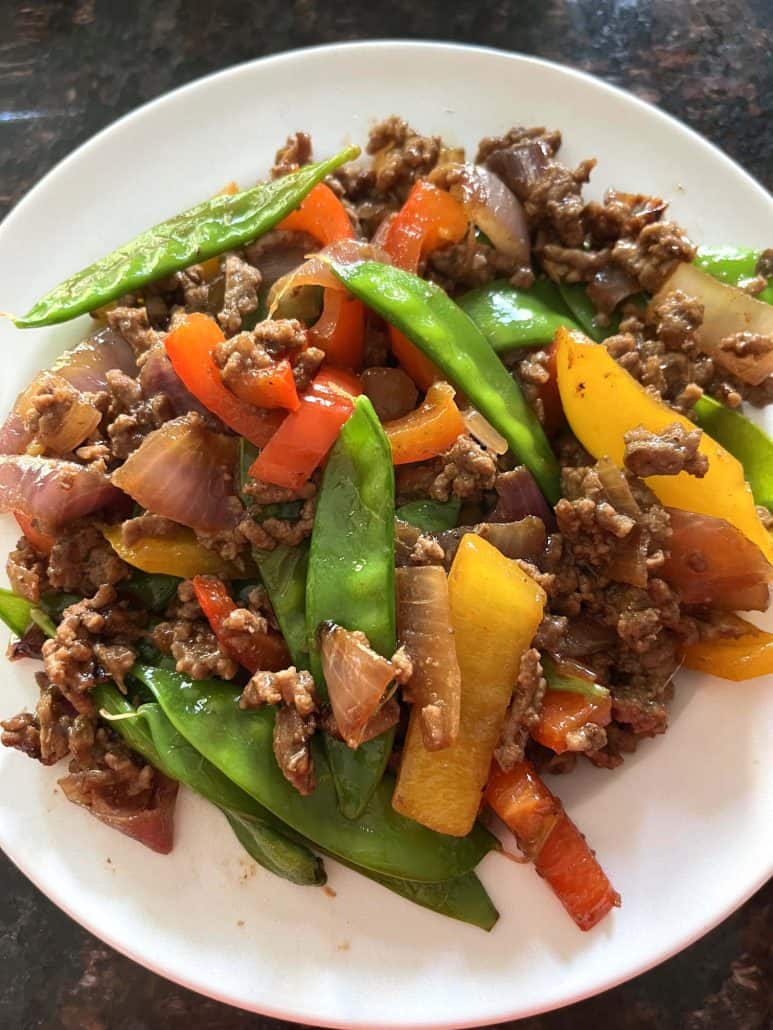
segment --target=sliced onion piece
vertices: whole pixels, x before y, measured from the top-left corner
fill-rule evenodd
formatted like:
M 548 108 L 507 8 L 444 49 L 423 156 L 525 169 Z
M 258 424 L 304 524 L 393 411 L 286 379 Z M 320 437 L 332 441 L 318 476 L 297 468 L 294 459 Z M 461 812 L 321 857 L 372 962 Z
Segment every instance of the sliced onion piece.
M 766 610 L 769 602 L 769 585 L 773 578 L 773 569 L 757 546 L 723 519 L 676 509 L 668 509 L 671 525 L 670 553 L 659 575 L 679 591 L 683 603 L 705 605 L 721 610 Z
M 468 216 L 488 238 L 497 250 L 516 261 L 520 265 L 528 265 L 530 258 L 530 239 L 525 213 L 519 200 L 500 178 L 485 166 L 464 165 L 443 166 L 443 174 L 449 193 L 461 202 Z
M 425 749 L 435 751 L 449 747 L 458 737 L 461 699 L 461 676 L 455 648 L 449 601 L 447 576 L 442 568 L 435 566 L 401 568 L 397 570 L 398 636 L 413 662 L 413 674 L 403 690 L 404 699 L 411 701 L 414 707 L 410 718 L 419 720 Z
M 329 259 L 349 263 L 371 260 L 389 264 L 391 260 L 383 250 L 363 241 L 348 239 L 341 239 L 329 245 L 308 259 L 298 267 L 275 282 L 269 291 L 268 300 L 269 318 L 273 316 L 284 297 L 303 286 L 319 286 L 330 292 L 345 293 L 345 287 L 330 269 Z
M 14 511 L 38 520 L 42 526 L 52 529 L 101 509 L 113 506 L 122 506 L 126 501 L 125 495 L 102 473 L 68 461 L 24 455 L 0 456 L 0 512 Z
M 534 516 L 542 520 L 546 529 L 551 532 L 557 527 L 554 512 L 545 499 L 530 471 L 524 466 L 520 466 L 515 469 L 498 475 L 495 482 L 495 489 L 498 496 L 497 502 L 488 519 L 489 522 L 516 522 L 528 516 Z
M 365 739 L 366 727 L 386 702 L 388 689 L 395 676 L 395 669 L 392 663 L 374 651 L 363 634 L 347 630 L 332 623 L 325 623 L 320 627 L 319 636 L 322 666 L 330 702 L 339 732 L 349 748 L 357 748 Z
M 653 307 L 676 289 L 700 301 L 704 309 L 703 321 L 696 334 L 699 347 L 723 367 L 746 383 L 758 385 L 773 372 L 773 347 L 765 353 L 740 355 L 720 347 L 722 341 L 738 333 L 747 332 L 769 338 L 773 343 L 773 306 L 754 298 L 743 290 L 723 283 L 695 266 L 684 262 L 679 264 L 652 300 Z
M 504 438 L 485 418 L 482 414 L 473 408 L 469 407 L 462 412 L 462 417 L 468 433 L 489 450 L 499 455 L 504 454 L 508 448 L 508 443 Z
M 147 510 L 197 530 L 208 532 L 232 528 L 239 520 L 242 510 L 235 497 L 234 472 L 237 455 L 237 439 L 207 430 L 198 416 L 188 415 L 172 420 L 148 435 L 139 447 L 113 475 L 113 482 Z
M 164 347 L 161 345 L 152 347 L 147 353 L 139 376 L 139 380 L 144 397 L 148 399 L 159 394 L 164 394 L 171 404 L 176 415 L 184 415 L 190 412 L 196 412 L 212 420 L 216 418 L 185 386 L 173 367 Z

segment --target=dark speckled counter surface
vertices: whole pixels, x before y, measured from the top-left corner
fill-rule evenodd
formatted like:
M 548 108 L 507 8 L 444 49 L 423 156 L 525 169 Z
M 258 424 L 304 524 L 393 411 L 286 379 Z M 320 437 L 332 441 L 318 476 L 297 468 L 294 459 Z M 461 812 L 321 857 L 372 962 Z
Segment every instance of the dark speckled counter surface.
M 175 0 L 0 2 L 0 215 L 10 209 L 40 176 L 80 143 L 130 109 L 192 79 L 234 63 L 291 48 L 325 42 L 382 37 L 437 38 L 516 50 L 576 65 L 663 107 L 714 141 L 770 188 L 773 183 L 773 0 L 652 0 L 524 0 L 513 2 L 426 0 L 393 0 L 388 4 L 328 4 L 311 0 Z M 0 1029 L 87 1030 L 234 1030 L 290 1027 L 284 1023 L 230 1009 L 164 981 L 103 945 L 48 902 L 4 857 L 0 856 Z M 773 1021 L 773 885 L 769 884 L 712 933 L 660 967 L 602 996 L 545 1016 L 508 1025 L 519 1030 L 560 1030 L 590 1027 L 707 1030 L 762 1030 Z

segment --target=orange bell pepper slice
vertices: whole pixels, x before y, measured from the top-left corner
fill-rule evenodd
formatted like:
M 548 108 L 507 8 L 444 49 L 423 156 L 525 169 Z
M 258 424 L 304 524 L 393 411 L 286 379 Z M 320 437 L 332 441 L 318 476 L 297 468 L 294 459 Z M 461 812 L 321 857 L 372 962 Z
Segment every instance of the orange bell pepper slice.
M 589 722 L 602 726 L 608 725 L 611 720 L 611 696 L 601 697 L 593 699 L 575 692 L 548 689 L 545 693 L 542 708 L 537 722 L 531 729 L 531 736 L 540 743 L 559 754 L 567 750 L 566 736 L 570 731 L 578 729 Z
M 422 461 L 433 457 L 449 448 L 464 430 L 464 421 L 454 401 L 455 390 L 447 382 L 436 382 L 431 385 L 422 404 L 413 411 L 398 419 L 385 423 L 384 429 L 391 446 L 394 465 Z
M 584 931 L 590 930 L 614 907 L 620 906 L 620 899 L 583 836 L 563 810 L 560 802 L 541 780 L 529 762 L 523 761 L 506 773 L 494 762 L 485 796 L 486 801 L 514 834 L 521 850 L 533 861 L 538 873 L 545 879 L 579 928 Z
M 351 368 L 359 368 L 363 362 L 365 311 L 362 302 L 346 296 L 341 290 L 325 289 L 323 311 L 318 321 L 310 330 L 310 336 L 314 344 L 324 350 L 328 360 L 333 364 Z M 308 233 L 325 246 L 342 239 L 355 239 L 350 219 L 340 200 L 325 183 L 319 183 L 305 198 L 297 209 L 279 223 L 279 229 Z
M 542 616 L 546 594 L 518 565 L 486 541 L 471 533 L 462 538 L 448 580 L 451 621 L 461 677 L 460 720 L 456 741 L 442 750 L 430 751 L 425 748 L 418 719 L 410 723 L 392 803 L 398 812 L 440 833 L 463 837 L 470 832 L 476 818 L 496 747 L 517 677 L 521 656 L 529 646 Z
M 321 463 L 337 438 L 341 428 L 353 411 L 353 401 L 349 390 L 342 387 L 339 381 L 325 371 L 319 373 L 301 399 L 301 404 L 297 410 L 289 414 L 249 469 L 249 476 L 297 491 Z
M 443 245 L 459 242 L 468 231 L 469 220 L 461 203 L 426 180 L 419 180 L 414 186 L 400 211 L 391 222 L 385 241 L 384 248 L 396 266 L 413 273 L 417 271 L 421 258 Z M 442 373 L 416 346 L 394 327 L 390 327 L 390 336 L 393 353 L 405 370 L 421 389 L 426 389 L 435 381 L 442 378 Z
M 223 582 L 213 575 L 195 575 L 192 581 L 197 599 L 222 649 L 252 673 L 262 670 L 278 671 L 290 665 L 290 656 L 284 640 L 278 633 L 269 631 L 254 634 L 234 633 L 225 626 L 226 619 L 237 607 Z
M 683 657 L 684 666 L 694 670 L 709 673 L 728 680 L 738 682 L 773 673 L 773 634 L 764 631 L 738 616 L 729 616 L 729 620 L 741 634 L 737 637 L 729 637 L 699 641 L 686 647 Z
M 288 360 L 284 359 L 267 367 L 250 371 L 232 385 L 232 392 L 242 400 L 256 407 L 267 409 L 281 408 L 296 411 L 300 404 L 292 368 Z
M 39 526 L 37 520 L 17 510 L 13 514 L 23 534 L 34 549 L 42 555 L 46 555 L 50 554 L 54 541 L 53 537 L 44 532 Z
M 282 422 L 284 414 L 278 410 L 260 410 L 246 403 L 229 391 L 223 383 L 213 357 L 214 347 L 225 338 L 220 328 L 213 319 L 203 313 L 193 313 L 166 337 L 165 348 L 175 370 L 189 391 L 229 427 L 258 447 L 264 446 Z

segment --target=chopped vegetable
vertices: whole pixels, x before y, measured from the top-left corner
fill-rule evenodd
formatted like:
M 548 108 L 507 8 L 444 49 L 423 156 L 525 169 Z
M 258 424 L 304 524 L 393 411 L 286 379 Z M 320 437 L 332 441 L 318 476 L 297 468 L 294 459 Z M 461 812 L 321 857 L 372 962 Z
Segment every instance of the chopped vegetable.
M 232 437 L 206 429 L 197 416 L 182 416 L 164 424 L 147 435 L 139 446 L 112 475 L 112 481 L 144 508 L 186 526 L 203 531 L 214 531 L 231 528 L 240 520 L 241 506 L 234 492 L 234 475 L 237 459 L 237 441 Z
M 104 473 L 66 460 L 25 455 L 0 456 L 0 512 L 12 512 L 34 521 L 44 533 L 99 510 L 125 506 L 126 498 Z
M 327 371 L 322 371 L 302 396 L 300 408 L 289 415 L 265 447 L 249 470 L 249 475 L 262 481 L 297 490 L 306 482 L 321 463 L 334 443 L 342 427 L 352 413 L 353 405 L 351 397 L 332 382 Z
M 148 611 L 159 614 L 164 612 L 175 595 L 181 579 L 173 575 L 147 573 L 135 568 L 127 579 L 120 584 L 121 594 L 128 595 Z
M 588 451 L 598 459 L 608 455 L 619 468 L 623 463 L 625 433 L 640 426 L 656 434 L 676 423 L 691 432 L 695 427 L 690 421 L 650 394 L 611 357 L 605 348 L 594 346 L 583 335 L 558 329 L 558 381 L 565 412 L 573 432 Z M 773 542 L 761 522 L 740 463 L 715 441 L 704 435 L 699 450 L 709 458 L 709 470 L 701 480 L 682 472 L 678 475 L 650 477 L 646 482 L 664 505 L 725 519 L 761 549 L 768 560 L 773 560 Z
M 316 184 L 342 164 L 355 158 L 359 148 L 350 146 L 325 161 L 305 166 L 286 176 L 235 194 L 221 194 L 147 230 L 120 248 L 64 281 L 35 303 L 27 315 L 13 319 L 18 328 L 38 327 L 66 321 L 93 310 L 150 282 L 244 244 L 264 234 L 291 212 Z
M 37 519 L 24 514 L 23 512 L 15 511 L 13 514 L 22 532 L 32 546 L 42 555 L 49 555 L 55 539 L 50 534 L 43 531 L 40 527 Z
M 404 749 L 404 757 L 411 748 L 422 747 L 430 751 L 442 750 L 455 742 L 459 733 L 461 686 L 461 675 L 456 653 L 450 607 L 447 576 L 441 567 L 400 567 L 396 572 L 397 594 L 398 638 L 407 651 L 413 666 L 412 674 L 403 692 L 404 698 L 412 703 L 410 722 Z
M 575 330 L 580 328 L 570 315 L 556 285 L 547 279 L 539 279 L 529 290 L 517 289 L 506 280 L 498 280 L 462 295 L 457 302 L 475 323 L 497 353 L 506 353 L 516 349 L 549 345 L 559 325 Z
M 278 410 L 260 410 L 236 396 L 225 386 L 215 363 L 213 353 L 216 346 L 225 339 L 221 329 L 213 319 L 204 314 L 192 313 L 165 337 L 165 348 L 177 374 L 187 388 L 207 409 L 215 414 L 230 428 L 258 447 L 264 446 L 280 425 L 284 415 Z
M 694 262 L 696 266 L 726 284 L 744 289 L 757 278 L 757 269 L 762 251 L 730 246 L 719 247 L 701 247 Z M 760 292 L 754 295 L 759 300 L 773 305 L 773 284 L 768 278 L 768 285 Z
M 392 805 L 397 811 L 441 833 L 464 837 L 474 824 L 494 752 L 517 677 L 522 653 L 528 648 L 541 618 L 546 598 L 543 590 L 512 561 L 504 557 L 497 549 L 472 533 L 462 539 L 453 564 L 448 583 L 452 624 L 461 676 L 461 704 L 459 733 L 455 743 L 441 751 L 428 752 L 420 741 L 406 743 Z M 414 735 L 421 733 L 418 721 L 412 721 Z
M 687 646 L 683 654 L 683 663 L 685 667 L 738 682 L 773 673 L 773 635 L 736 616 L 726 616 L 724 621 L 729 630 L 737 632 L 738 636 L 719 636 L 709 639 L 703 639 Z
M 599 314 L 584 285 L 580 283 L 571 284 L 562 282 L 558 284 L 558 289 L 563 302 L 568 309 L 583 332 L 596 342 L 601 342 L 618 331 L 619 325 L 619 317 L 613 315 L 609 317 L 606 325 L 602 325 L 599 320 Z
M 333 260 L 331 267 L 349 290 L 411 338 L 443 371 L 453 385 L 467 396 L 470 402 L 504 436 L 513 452 L 529 467 L 546 496 L 554 503 L 560 495 L 558 465 L 538 420 L 524 400 L 519 388 L 470 318 L 436 285 L 396 268 L 370 261 L 348 264 Z
M 391 447 L 393 464 L 397 465 L 426 460 L 435 456 L 450 448 L 457 438 L 466 429 L 462 417 L 454 401 L 455 390 L 446 382 L 435 382 L 430 386 L 422 405 L 403 417 L 384 424 L 384 428 Z
M 223 582 L 213 575 L 196 575 L 193 579 L 193 585 L 199 604 L 224 652 L 232 657 L 252 673 L 262 670 L 278 671 L 290 665 L 290 657 L 281 635 L 268 629 L 263 632 L 241 631 L 228 627 L 228 618 L 237 608 Z
M 102 527 L 102 532 L 118 555 L 130 565 L 147 573 L 157 573 L 189 580 L 198 574 L 219 576 L 226 579 L 242 577 L 250 574 L 252 568 L 223 559 L 217 552 L 198 542 L 192 529 L 181 526 L 173 532 L 160 536 L 143 536 L 129 544 L 124 541 L 120 524 Z
M 669 509 L 671 533 L 668 555 L 659 575 L 679 591 L 683 603 L 707 605 L 718 610 L 766 610 L 769 602 L 769 585 L 773 578 L 773 569 L 759 548 L 725 520 L 675 509 Z
M 406 503 L 397 509 L 395 513 L 397 518 L 416 527 L 425 533 L 441 532 L 456 527 L 461 507 L 461 502 L 459 498 L 454 497 L 445 502 L 441 502 L 430 500 L 419 500 Z
M 693 410 L 694 421 L 711 437 L 742 463 L 746 479 L 752 491 L 756 503 L 773 510 L 773 441 L 764 430 L 739 412 L 724 405 L 704 393 L 697 401 Z
M 726 338 L 742 333 L 758 334 L 769 338 L 773 333 L 773 307 L 753 297 L 744 291 L 721 282 L 695 266 L 682 261 L 676 268 L 652 300 L 653 308 L 669 294 L 677 289 L 701 302 L 703 309 L 703 319 L 695 334 L 700 349 L 711 356 L 716 363 L 745 382 L 755 385 L 759 384 L 773 372 L 773 349 L 756 352 L 754 348 L 737 350 L 721 345 Z
M 569 750 L 577 750 L 572 744 L 570 735 L 590 723 L 600 726 L 607 726 L 611 720 L 611 697 L 608 691 L 604 691 L 605 696 L 592 698 L 579 692 L 549 687 L 546 691 L 537 721 L 531 728 L 530 732 L 532 737 L 541 744 L 559 754 Z
M 371 647 L 385 658 L 391 657 L 396 647 L 394 528 L 394 483 L 389 444 L 369 400 L 360 396 L 355 402 L 354 413 L 344 427 L 328 461 L 319 493 L 311 544 L 306 595 L 306 618 L 311 670 L 320 693 L 326 695 L 317 633 L 321 624 L 328 621 L 365 633 Z M 350 818 L 358 818 L 381 779 L 392 748 L 393 734 L 391 730 L 354 750 L 326 735 L 325 744 L 342 812 Z
M 563 810 L 558 800 L 540 779 L 530 763 L 522 762 L 506 773 L 494 765 L 485 796 L 487 802 L 514 834 L 520 848 L 534 864 L 537 871 L 548 883 L 579 928 L 586 931 L 591 929 L 614 907 L 619 906 L 620 900 L 584 838 Z

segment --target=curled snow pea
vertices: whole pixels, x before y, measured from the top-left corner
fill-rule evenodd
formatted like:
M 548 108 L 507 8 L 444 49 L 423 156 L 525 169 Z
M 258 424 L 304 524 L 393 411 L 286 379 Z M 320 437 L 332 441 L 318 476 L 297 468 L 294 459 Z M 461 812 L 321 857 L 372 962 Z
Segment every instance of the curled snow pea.
M 570 314 L 557 286 L 550 279 L 540 279 L 528 290 L 515 289 L 507 280 L 498 280 L 462 295 L 457 302 L 475 323 L 497 353 L 505 353 L 523 347 L 545 346 L 550 343 L 557 328 L 561 325 L 576 329 L 581 328 Z
M 750 486 L 756 503 L 773 510 L 773 440 L 757 425 L 738 411 L 729 408 L 705 394 L 697 402 L 693 410 L 694 421 L 713 439 L 720 444 L 743 465 L 745 477 Z
M 65 280 L 37 301 L 26 315 L 13 319 L 18 328 L 38 327 L 63 322 L 98 308 L 124 294 L 138 289 L 155 280 L 244 244 L 264 234 L 294 210 L 315 185 L 342 164 L 358 156 L 360 148 L 349 146 L 327 160 L 304 166 L 288 175 L 233 194 L 220 194 L 147 230 L 110 254 Z
M 425 533 L 440 532 L 456 527 L 461 507 L 461 500 L 455 497 L 446 502 L 439 502 L 431 500 L 418 500 L 406 503 L 397 509 L 395 513 L 396 517 L 416 527 Z
M 757 269 L 761 254 L 760 250 L 727 246 L 718 247 L 701 247 L 694 262 L 695 265 L 724 283 L 744 289 L 751 282 L 757 278 Z M 756 299 L 773 304 L 773 281 L 769 277 L 767 287 L 755 295 Z
M 394 508 L 394 480 L 390 445 L 370 401 L 362 395 L 354 401 L 354 408 L 331 452 L 320 487 L 311 542 L 306 593 L 306 622 L 311 671 L 324 698 L 325 690 L 317 637 L 318 625 L 327 620 L 366 634 L 373 649 L 389 659 L 396 647 Z M 354 820 L 360 815 L 382 776 L 392 748 L 392 729 L 355 749 L 328 736 L 324 740 L 342 812 Z
M 547 498 L 554 504 L 560 496 L 559 467 L 538 419 L 525 401 L 520 389 L 471 318 L 436 285 L 395 267 L 370 261 L 349 264 L 333 260 L 330 267 L 349 290 L 412 340 L 444 373 L 455 387 L 466 394 L 470 402 L 503 436 L 514 453 L 531 471 Z
M 303 797 L 286 781 L 273 756 L 272 741 L 275 710 L 269 706 L 253 712 L 239 709 L 239 690 L 217 680 L 194 681 L 170 671 L 135 665 L 134 674 L 152 691 L 169 720 L 190 744 L 238 786 L 297 832 L 328 853 L 376 874 L 433 883 L 462 876 L 474 869 L 485 854 L 499 845 L 495 838 L 479 825 L 465 838 L 453 838 L 435 833 L 395 813 L 390 802 L 394 784 L 392 776 L 384 776 L 359 818 L 349 820 L 340 812 L 329 765 L 321 741 L 315 738 L 312 745 L 318 782 L 313 794 Z

